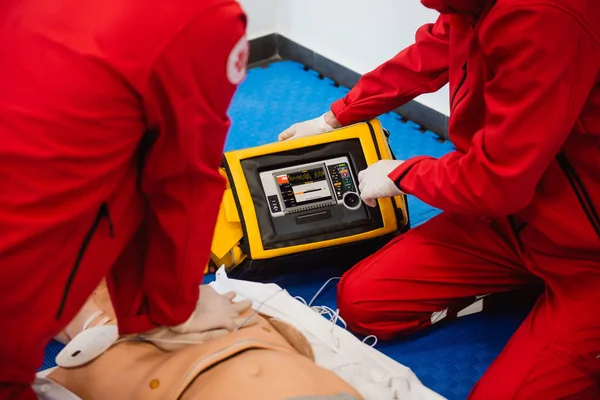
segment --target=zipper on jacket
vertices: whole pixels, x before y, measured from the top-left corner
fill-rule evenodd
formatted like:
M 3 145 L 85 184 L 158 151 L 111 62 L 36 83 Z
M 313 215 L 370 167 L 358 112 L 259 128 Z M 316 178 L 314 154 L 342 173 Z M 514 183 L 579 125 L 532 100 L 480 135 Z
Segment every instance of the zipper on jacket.
M 577 197 L 580 204 L 597 235 L 600 237 L 600 218 L 594 207 L 593 203 L 581 180 L 568 160 L 563 153 L 556 155 L 557 162 L 567 178 Z
M 469 92 L 468 88 L 463 94 L 456 102 L 453 108 L 455 110 L 457 109 L 458 105 L 462 102 Z
M 457 106 L 454 103 L 455 99 L 466 80 L 467 76 L 467 63 L 465 62 L 462 67 L 463 73 L 463 75 L 459 84 L 455 90 L 451 98 L 450 105 L 451 103 L 451 109 L 453 109 Z M 460 98 L 459 103 L 465 97 L 466 93 Z
M 103 218 L 107 219 L 109 225 L 110 237 L 114 237 L 114 228 L 110 216 L 107 203 L 102 203 L 95 218 L 82 243 L 78 252 L 77 256 L 67 280 L 56 316 L 56 320 L 62 316 L 71 287 L 78 270 L 83 257 L 90 242 L 99 224 Z

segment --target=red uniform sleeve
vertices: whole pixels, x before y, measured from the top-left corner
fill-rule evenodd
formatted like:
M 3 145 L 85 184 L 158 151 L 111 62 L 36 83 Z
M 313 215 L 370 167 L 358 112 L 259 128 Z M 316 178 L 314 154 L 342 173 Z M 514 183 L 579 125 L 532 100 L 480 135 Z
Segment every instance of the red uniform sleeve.
M 550 6 L 522 7 L 493 10 L 497 14 L 482 29 L 479 37 L 482 48 L 482 60 L 494 74 L 484 87 L 485 119 L 484 127 L 475 133 L 468 151 L 450 153 L 438 159 L 423 157 L 408 160 L 389 175 L 402 190 L 441 210 L 487 216 L 506 216 L 521 210 L 532 200 L 538 183 L 571 131 L 593 86 L 599 72 L 598 46 L 586 29 L 568 14 Z
M 345 97 L 334 102 L 330 108 L 342 126 L 369 120 L 394 109 L 422 94 L 433 92 L 438 90 L 448 82 L 448 77 L 450 16 L 442 14 L 434 24 L 426 24 L 417 31 L 415 43 L 405 49 L 390 60 L 363 76 L 355 86 Z
M 170 42 L 153 65 L 146 89 L 142 95 L 149 127 L 157 136 L 146 156 L 140 179 L 140 187 L 148 202 L 147 219 L 147 245 L 143 276 L 138 288 L 128 288 L 143 292 L 142 310 L 131 310 L 131 316 L 118 315 L 121 333 L 143 332 L 152 326 L 175 326 L 187 320 L 195 308 L 209 255 L 218 211 L 226 183 L 218 171 L 222 160 L 224 144 L 230 124 L 227 111 L 238 83 L 245 75 L 248 52 L 245 36 L 246 20 L 241 9 L 235 2 L 218 7 L 196 19 Z

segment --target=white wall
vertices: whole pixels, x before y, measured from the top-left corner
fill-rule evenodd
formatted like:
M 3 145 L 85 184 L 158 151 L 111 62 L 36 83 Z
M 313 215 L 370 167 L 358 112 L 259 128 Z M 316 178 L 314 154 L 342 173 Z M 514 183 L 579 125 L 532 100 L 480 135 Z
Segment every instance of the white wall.
M 413 43 L 416 30 L 424 23 L 433 22 L 437 16 L 437 12 L 424 7 L 419 0 L 239 0 L 249 16 L 249 38 L 254 38 L 276 32 L 360 74 L 366 73 L 393 56 L 405 47 Z M 448 88 L 446 87 L 436 93 L 422 96 L 416 100 L 448 116 L 449 111 Z
M 373 69 L 396 54 L 405 47 L 413 43 L 416 30 L 424 23 L 436 21 L 437 12 L 424 7 L 419 0 L 279 0 L 277 32 L 302 45 L 356 72 L 363 74 Z M 448 90 L 447 87 L 436 93 L 422 96 L 416 100 L 447 115 L 449 111 Z
M 247 34 L 249 39 L 252 39 L 277 32 L 277 11 L 279 4 L 288 0 L 238 0 L 248 15 L 248 23 Z

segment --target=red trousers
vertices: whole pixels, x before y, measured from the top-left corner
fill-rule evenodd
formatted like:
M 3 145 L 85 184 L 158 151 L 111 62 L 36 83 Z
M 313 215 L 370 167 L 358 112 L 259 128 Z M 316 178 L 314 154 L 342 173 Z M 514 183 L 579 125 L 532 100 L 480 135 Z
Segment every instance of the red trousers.
M 518 238 L 519 232 L 509 220 L 494 220 L 444 213 L 396 238 L 378 252 L 358 264 L 344 275 L 338 287 L 338 307 L 349 328 L 357 333 L 377 335 L 381 340 L 427 328 L 437 319 L 454 317 L 478 296 L 509 291 L 545 282 L 545 289 L 529 315 L 473 390 L 469 398 L 478 400 L 533 399 L 600 399 L 600 252 L 575 254 L 559 247 L 543 249 L 521 243 Z

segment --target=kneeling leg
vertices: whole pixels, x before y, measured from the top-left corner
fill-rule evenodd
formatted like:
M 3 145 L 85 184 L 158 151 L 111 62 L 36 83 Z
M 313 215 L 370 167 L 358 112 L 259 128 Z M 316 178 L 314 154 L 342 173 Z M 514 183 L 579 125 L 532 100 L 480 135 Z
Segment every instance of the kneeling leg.
M 407 334 L 429 326 L 433 323 L 472 312 L 471 306 L 478 296 L 508 291 L 527 286 L 539 285 L 540 281 L 527 271 L 522 264 L 518 245 L 508 221 L 489 220 L 443 213 L 424 224 L 397 237 L 376 253 L 356 265 L 344 275 L 338 286 L 338 305 L 340 313 L 352 331 L 366 335 L 375 335 L 381 339 L 388 339 L 401 334 Z

